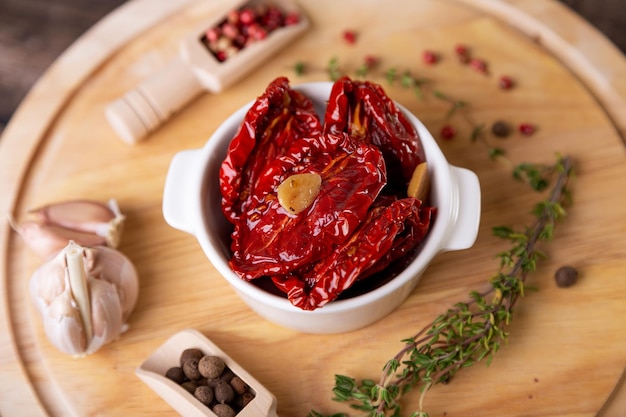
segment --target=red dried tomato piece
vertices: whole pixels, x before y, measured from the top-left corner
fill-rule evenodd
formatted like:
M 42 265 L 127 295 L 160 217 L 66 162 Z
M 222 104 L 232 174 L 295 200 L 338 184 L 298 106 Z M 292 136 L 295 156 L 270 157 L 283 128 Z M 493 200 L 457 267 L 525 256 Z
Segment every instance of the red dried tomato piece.
M 286 275 L 272 277 L 274 284 L 287 294 L 288 298 L 293 305 L 304 310 L 314 310 L 337 298 L 342 292 L 352 286 L 362 273 L 374 269 L 379 265 L 384 268 L 394 257 L 388 255 L 395 246 L 401 247 L 403 251 L 418 244 L 426 234 L 430 220 L 430 210 L 420 211 L 421 201 L 410 197 L 395 201 L 388 206 L 382 205 L 372 209 L 359 229 L 354 232 L 348 241 L 336 248 L 332 254 L 316 263 L 312 268 L 294 272 Z
M 287 295 L 292 304 L 306 310 L 313 310 L 335 299 L 357 281 L 376 282 L 381 278 L 379 273 L 390 265 L 402 264 L 412 258 L 428 232 L 435 210 L 412 197 L 406 197 L 406 186 L 416 166 L 426 159 L 417 132 L 380 86 L 367 82 L 354 82 L 346 77 L 336 82 L 332 90 L 323 128 L 310 100 L 290 88 L 286 78 L 276 79 L 251 108 L 231 144 L 220 171 L 223 212 L 233 224 L 230 267 L 242 278 L 248 280 L 269 276 L 276 287 Z M 311 204 L 296 215 L 280 205 L 277 194 L 278 186 L 294 174 L 315 173 L 321 177 L 321 189 Z
M 285 153 L 291 144 L 300 138 L 318 136 L 323 128 L 310 99 L 299 92 L 290 88 L 288 79 L 283 76 L 273 81 L 249 109 L 238 131 L 229 146 L 226 157 L 220 168 L 220 187 L 222 198 L 222 209 L 228 221 L 235 222 L 245 208 L 241 206 L 251 194 L 251 190 L 255 185 L 268 162 Z
M 370 207 L 386 183 L 386 172 L 383 157 L 378 148 L 356 140 L 344 133 L 336 135 L 329 134 L 314 138 L 304 138 L 294 143 L 285 154 L 275 159 L 259 177 L 258 184 L 232 234 L 232 246 L 233 256 L 230 261 L 231 268 L 243 279 L 250 280 L 263 276 L 284 274 L 328 256 L 339 246 L 349 239 L 366 217 Z M 322 179 L 320 192 L 314 201 L 305 211 L 294 215 L 280 205 L 276 196 L 276 190 L 279 184 L 291 175 L 310 172 L 319 174 Z
M 353 81 L 347 77 L 341 77 L 333 86 L 325 115 L 324 132 L 330 133 L 345 132 L 355 137 L 379 147 L 383 153 L 387 165 L 389 181 L 392 186 L 405 189 L 417 165 L 425 160 L 425 154 L 419 137 L 414 127 L 396 105 L 385 93 L 380 85 L 366 81 Z

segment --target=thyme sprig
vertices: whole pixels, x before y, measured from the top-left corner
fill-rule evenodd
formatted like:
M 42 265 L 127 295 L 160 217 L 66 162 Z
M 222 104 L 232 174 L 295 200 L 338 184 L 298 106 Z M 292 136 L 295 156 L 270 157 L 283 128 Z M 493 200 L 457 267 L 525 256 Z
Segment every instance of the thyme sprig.
M 534 191 L 541 192 L 548 188 L 554 176 L 559 175 L 547 198 L 537 203 L 533 210 L 534 224 L 522 230 L 516 230 L 508 225 L 491 228 L 494 235 L 509 242 L 510 248 L 497 254 L 500 269 L 490 278 L 488 290 L 470 292 L 467 301 L 457 303 L 414 335 L 403 340 L 404 347 L 384 365 L 379 382 L 369 379 L 358 380 L 344 375 L 335 375 L 334 401 L 349 403 L 350 407 L 369 417 L 401 417 L 400 398 L 418 386 L 421 392 L 418 411 L 412 412 L 411 417 L 429 417 L 423 406 L 426 394 L 435 384 L 448 382 L 459 370 L 484 360 L 488 365 L 508 337 L 508 329 L 512 321 L 514 308 L 519 299 L 524 296 L 525 284 L 528 274 L 536 270 L 537 262 L 546 256 L 538 247 L 538 242 L 552 239 L 556 222 L 566 215 L 564 207 L 572 199 L 567 186 L 573 173 L 571 158 L 558 156 L 556 162 L 551 165 L 532 163 L 513 164 L 506 156 L 505 150 L 490 143 L 485 135 L 485 125 L 474 120 L 469 103 L 434 89 L 430 80 L 414 76 L 410 71 L 400 71 L 391 67 L 382 74 L 389 84 L 413 90 L 418 99 L 425 100 L 425 87 L 436 98 L 450 104 L 445 117 L 449 119 L 458 113 L 471 127 L 470 142 L 480 143 L 486 147 L 490 159 L 503 162 L 512 169 L 513 178 L 527 183 Z M 347 73 L 333 56 L 324 70 L 333 82 Z M 355 75 L 360 78 L 373 75 L 373 67 L 363 64 L 357 68 Z M 322 414 L 314 410 L 307 417 L 347 417 L 348 413 Z
M 564 205 L 569 202 L 568 181 L 572 175 L 572 162 L 570 158 L 558 156 L 556 162 L 541 173 L 547 182 L 546 173 L 559 174 L 549 195 L 533 208 L 534 222 L 530 227 L 520 230 L 507 226 L 494 227 L 492 231 L 494 235 L 510 242 L 511 248 L 498 254 L 500 264 L 498 270 L 490 280 L 490 287 L 482 292 L 474 291 L 470 292 L 468 301 L 458 303 L 409 338 L 403 340 L 404 346 L 393 358 L 386 363 L 379 381 L 365 379 L 358 382 L 353 378 L 342 375 L 335 376 L 334 400 L 349 403 L 351 408 L 364 413 L 369 417 L 401 416 L 400 398 L 418 385 L 421 390 L 418 410 L 411 417 L 429 417 L 423 406 L 425 395 L 435 384 L 448 382 L 459 370 L 484 360 L 489 364 L 508 336 L 508 329 L 512 321 L 514 308 L 519 299 L 524 296 L 525 284 L 528 274 L 536 270 L 537 262 L 546 256 L 537 246 L 538 242 L 552 239 L 556 222 L 566 215 Z M 317 411 L 312 411 L 308 417 L 325 417 Z M 346 417 L 347 413 L 337 413 L 329 417 Z M 538 190 L 536 186 L 531 184 L 532 189 Z

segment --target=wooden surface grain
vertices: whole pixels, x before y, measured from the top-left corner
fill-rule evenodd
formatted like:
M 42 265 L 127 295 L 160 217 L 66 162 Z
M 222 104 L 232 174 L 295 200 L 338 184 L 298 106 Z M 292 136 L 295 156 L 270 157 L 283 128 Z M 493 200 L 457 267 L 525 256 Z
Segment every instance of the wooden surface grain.
M 625 406 L 618 397 L 621 376 L 626 365 L 624 315 L 626 255 L 623 243 L 626 211 L 621 190 L 626 171 L 624 146 L 626 89 L 626 64 L 623 57 L 593 31 L 552 1 L 430 0 L 401 2 L 412 14 L 393 9 L 383 11 L 367 7 L 356 17 L 350 11 L 358 2 L 343 2 L 332 17 L 320 11 L 335 4 L 332 0 L 303 2 L 317 25 L 312 32 L 234 88 L 218 96 L 203 96 L 139 147 L 129 147 L 117 139 L 103 118 L 102 107 L 172 56 L 178 38 L 209 6 L 190 1 L 143 0 L 133 2 L 115 23 L 132 21 L 137 26 L 101 25 L 52 67 L 7 128 L 0 144 L 0 209 L 19 215 L 31 207 L 60 198 L 82 197 L 106 199 L 114 192 L 129 220 L 121 249 L 136 263 L 142 277 L 141 296 L 128 333 L 99 353 L 79 361 L 70 360 L 48 344 L 25 290 L 28 277 L 39 263 L 5 223 L 0 226 L 2 290 L 0 415 L 172 415 L 171 409 L 133 375 L 134 368 L 172 334 L 184 327 L 195 327 L 214 340 L 278 397 L 280 416 L 304 415 L 312 407 L 328 412 L 339 407 L 330 401 L 333 372 L 375 379 L 384 361 L 397 351 L 403 338 L 482 283 L 494 271 L 493 255 L 502 245 L 488 233 L 491 226 L 522 221 L 536 196 L 508 180 L 505 168 L 488 162 L 483 150 L 463 139 L 470 129 L 460 122 L 459 140 L 441 143 L 449 162 L 477 171 L 483 187 L 483 221 L 476 246 L 469 251 L 443 254 L 433 263 L 417 289 L 392 318 L 347 335 L 307 336 L 268 324 L 246 308 L 205 259 L 193 238 L 169 228 L 161 216 L 162 185 L 169 161 L 178 150 L 200 147 L 222 119 L 263 89 L 269 80 L 301 58 L 324 64 L 332 51 L 350 62 L 376 50 L 385 63 L 423 70 L 443 90 L 470 100 L 475 118 L 490 123 L 497 118 L 538 123 L 540 130 L 531 138 L 514 137 L 500 143 L 518 160 L 548 159 L 556 150 L 574 155 L 579 174 L 575 183 L 575 205 L 549 248 L 549 257 L 529 282 L 539 290 L 528 295 L 518 309 L 510 340 L 488 369 L 480 365 L 467 370 L 449 385 L 436 387 L 428 396 L 426 405 L 434 416 L 493 416 L 624 417 Z M 409 48 L 433 48 L 447 53 L 461 37 L 489 59 L 493 69 L 515 75 L 521 84 L 509 94 L 494 89 L 493 78 L 483 78 L 448 59 L 432 69 L 423 66 L 419 54 L 402 54 Z M 445 105 L 436 101 L 417 102 L 411 93 L 394 87 L 390 95 L 416 113 L 434 133 L 445 123 Z M 366 28 L 371 21 L 394 23 L 380 26 L 382 37 L 364 30 L 364 40 L 353 49 L 336 40 L 348 17 L 355 28 Z M 575 263 L 582 275 L 580 283 L 567 291 L 555 287 L 551 275 L 564 263 Z M 170 18 L 163 20 L 149 7 L 160 6 Z M 408 410 L 417 407 L 417 396 L 406 398 Z M 312 72 L 297 82 L 320 79 Z

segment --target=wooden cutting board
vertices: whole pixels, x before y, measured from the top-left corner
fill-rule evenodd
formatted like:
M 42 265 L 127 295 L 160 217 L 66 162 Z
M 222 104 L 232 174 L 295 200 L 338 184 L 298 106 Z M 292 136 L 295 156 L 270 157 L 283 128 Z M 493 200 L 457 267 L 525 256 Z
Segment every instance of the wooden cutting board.
M 484 285 L 497 266 L 495 258 L 503 243 L 490 235 L 491 227 L 503 224 L 522 226 L 529 220 L 528 212 L 539 197 L 511 180 L 508 168 L 488 160 L 484 147 L 468 140 L 471 128 L 458 115 L 446 121 L 447 105 L 431 95 L 434 89 L 471 103 L 471 117 L 488 126 L 500 119 L 516 124 L 528 121 L 539 126 L 535 135 L 526 138 L 516 133 L 498 143 L 514 161 L 550 162 L 555 152 L 571 154 L 575 161 L 574 204 L 547 250 L 549 257 L 528 280 L 533 287 L 516 310 L 509 340 L 488 368 L 481 364 L 463 371 L 448 385 L 434 387 L 424 403 L 431 416 L 626 416 L 626 390 L 621 380 L 626 364 L 626 201 L 623 193 L 626 176 L 626 59 L 605 38 L 562 6 L 552 0 L 431 0 L 361 1 L 301 0 L 314 25 L 310 32 L 225 93 L 201 96 L 148 140 L 132 147 L 118 139 L 104 119 L 103 107 L 174 57 L 178 41 L 193 26 L 225 3 L 221 1 L 134 0 L 111 14 L 64 53 L 27 96 L 0 140 L 0 213 L 22 217 L 28 208 L 71 198 L 117 199 L 128 218 L 121 250 L 133 260 L 141 276 L 140 298 L 126 334 L 95 354 L 77 361 L 56 351 L 44 336 L 40 320 L 27 295 L 28 278 L 40 263 L 4 221 L 0 226 L 1 315 L 0 330 L 0 415 L 61 416 L 173 415 L 173 410 L 134 375 L 134 369 L 174 332 L 191 327 L 203 332 L 277 396 L 279 416 L 303 416 L 312 408 L 325 412 L 349 411 L 331 400 L 334 373 L 378 379 L 382 365 L 402 347 L 402 341 L 472 290 Z M 436 134 L 448 122 L 460 130 L 455 140 L 440 143 L 450 163 L 476 171 L 482 184 L 482 221 L 476 246 L 466 251 L 439 255 L 409 299 L 388 318 L 361 330 L 339 335 L 305 335 L 273 325 L 250 312 L 208 262 L 193 237 L 166 226 L 161 214 L 162 189 L 169 162 L 177 151 L 199 147 L 231 112 L 258 95 L 278 75 L 288 75 L 294 83 L 327 79 L 324 69 L 333 56 L 347 72 L 353 72 L 367 54 L 380 58 L 381 70 L 370 78 L 384 84 L 389 94 L 416 114 Z M 393 67 L 430 79 L 432 88 L 423 100 L 399 86 L 386 86 L 382 70 Z M 461 42 L 489 63 L 489 78 L 457 63 L 453 50 Z M 565 263 L 577 267 L 582 277 L 574 287 L 560 290 L 554 283 L 553 272 Z M 497 88 L 497 76 L 507 73 L 517 81 L 516 89 L 505 92 Z M 426 67 L 420 55 L 427 48 L 441 54 L 440 63 Z M 351 46 L 341 39 L 345 28 L 358 32 L 357 43 Z M 297 61 L 305 61 L 311 69 L 300 78 L 291 70 Z M 417 408 L 419 394 L 405 397 L 406 415 Z

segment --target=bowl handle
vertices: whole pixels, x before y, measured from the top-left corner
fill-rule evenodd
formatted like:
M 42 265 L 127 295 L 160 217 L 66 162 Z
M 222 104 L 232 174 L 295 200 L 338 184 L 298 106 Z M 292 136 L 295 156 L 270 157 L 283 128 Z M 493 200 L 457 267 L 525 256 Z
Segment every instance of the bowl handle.
M 200 155 L 200 150 L 185 150 L 174 155 L 169 167 L 165 182 L 162 207 L 164 219 L 172 227 L 190 234 L 195 235 L 194 229 L 192 225 L 195 214 L 195 206 L 190 199 L 197 190 L 194 186 L 199 175 L 197 173 L 198 163 L 197 161 Z
M 446 251 L 461 250 L 470 248 L 474 243 L 477 237 L 480 220 L 481 210 L 481 194 L 479 182 L 477 175 L 468 169 L 451 166 L 452 183 L 457 185 L 457 197 L 453 204 L 455 213 L 452 220 L 449 232 L 450 239 L 443 246 L 442 250 Z

